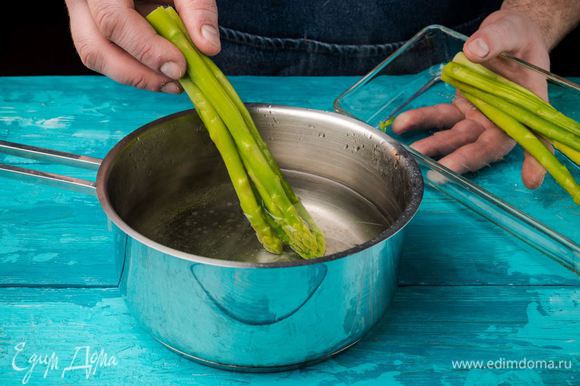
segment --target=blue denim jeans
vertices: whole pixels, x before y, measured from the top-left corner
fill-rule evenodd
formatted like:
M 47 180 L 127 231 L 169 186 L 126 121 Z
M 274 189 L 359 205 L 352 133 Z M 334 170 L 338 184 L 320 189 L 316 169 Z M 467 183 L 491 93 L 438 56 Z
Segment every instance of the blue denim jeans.
M 285 75 L 352 75 L 366 73 L 424 27 L 431 24 L 441 24 L 466 34 L 471 34 L 488 14 L 499 8 L 500 0 L 297 0 L 218 0 L 220 30 L 223 50 L 215 59 L 227 74 Z

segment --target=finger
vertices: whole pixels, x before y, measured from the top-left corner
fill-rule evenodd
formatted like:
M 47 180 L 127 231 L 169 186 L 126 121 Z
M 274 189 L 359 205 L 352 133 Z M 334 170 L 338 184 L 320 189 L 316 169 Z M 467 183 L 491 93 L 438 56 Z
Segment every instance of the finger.
M 525 186 L 530 189 L 535 189 L 542 185 L 546 172 L 543 166 L 532 156 L 525 152 L 524 156 L 524 160 L 521 172 L 522 180 Z
M 487 130 L 498 130 L 498 128 L 483 114 L 470 102 L 467 99 L 460 95 L 459 94 L 453 102 L 457 107 L 465 116 L 466 119 L 472 120 L 476 122 L 480 125 Z
M 411 131 L 426 129 L 446 129 L 452 126 L 464 118 L 463 114 L 453 105 L 449 104 L 439 104 L 432 106 L 424 107 L 407 111 L 402 113 L 397 116 L 393 123 L 392 128 L 396 134 L 400 134 Z
M 504 52 L 512 52 L 521 48 L 522 43 L 525 39 L 524 32 L 526 27 L 522 25 L 522 19 L 515 17 L 511 17 L 504 12 L 499 14 L 497 18 L 494 14 L 490 15 L 477 31 L 468 39 L 464 45 L 464 52 L 469 59 L 475 62 L 481 62 L 495 57 Z
M 501 159 L 512 150 L 515 145 L 514 141 L 498 128 L 485 130 L 481 135 L 476 142 L 463 146 L 447 156 L 438 161 L 439 163 L 460 174 L 476 171 L 488 165 Z
M 101 73 L 121 83 L 150 90 L 174 93 L 180 92 L 180 88 L 171 79 L 148 68 L 119 48 L 104 38 L 99 32 L 85 0 L 67 0 L 71 23 L 71 31 L 75 47 L 80 55 L 82 61 L 88 68 Z
M 452 129 L 437 132 L 430 136 L 414 143 L 410 146 L 412 147 L 421 153 L 431 157 L 442 155 L 446 155 L 465 145 L 476 141 L 485 129 L 481 125 L 474 121 L 470 120 L 462 120 L 455 125 Z
M 218 12 L 215 0 L 175 0 L 175 6 L 180 16 L 183 20 L 194 43 L 201 51 L 207 55 L 216 55 L 221 49 L 218 26 Z
M 530 189 L 535 189 L 542 185 L 547 171 L 536 159 L 527 152 L 524 152 L 524 160 L 521 173 L 523 182 L 526 187 Z M 552 145 L 544 139 L 540 138 L 543 144 L 549 149 L 553 152 L 554 150 Z
M 145 19 L 134 9 L 133 0 L 88 0 L 89 9 L 99 30 L 104 37 L 109 39 L 139 61 L 155 71 L 159 71 L 168 77 L 177 80 L 182 77 L 186 70 L 186 62 L 180 51 L 168 41 L 158 35 Z
M 472 115 L 473 113 L 478 111 L 476 107 L 468 100 L 464 97 L 458 92 L 454 101 L 453 100 L 453 105 L 457 107 L 459 111 L 461 111 L 465 117 L 465 118 L 469 118 L 468 115 Z

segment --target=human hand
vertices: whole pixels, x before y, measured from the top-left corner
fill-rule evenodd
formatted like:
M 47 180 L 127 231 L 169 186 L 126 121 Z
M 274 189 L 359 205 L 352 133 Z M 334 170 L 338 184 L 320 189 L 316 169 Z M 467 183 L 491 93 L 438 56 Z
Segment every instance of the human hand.
M 441 157 L 438 163 L 460 174 L 481 169 L 489 164 L 500 160 L 514 148 L 515 142 L 491 122 L 468 101 L 458 93 L 452 104 L 443 104 L 411 110 L 401 114 L 394 120 L 392 128 L 396 134 L 432 128 L 442 130 L 411 145 L 416 150 L 430 157 Z M 483 63 L 496 72 L 524 86 L 541 97 L 547 100 L 547 83 L 543 77 L 516 64 L 499 57 L 499 53 L 506 52 L 545 69 L 549 69 L 549 59 L 548 48 L 542 37 L 539 29 L 526 17 L 520 13 L 506 10 L 500 10 L 489 15 L 482 23 L 478 31 L 473 34 L 464 45 L 464 53 L 472 62 Z M 533 157 L 526 153 L 521 171 L 523 183 L 532 190 L 542 184 L 546 171 Z
M 180 93 L 181 89 L 176 81 L 182 77 L 186 70 L 186 61 L 180 51 L 168 41 L 157 34 L 144 17 L 159 5 L 170 5 L 174 4 L 185 24 L 196 46 L 206 55 L 216 55 L 220 50 L 220 45 L 217 18 L 217 8 L 215 0 L 181 0 L 169 1 L 157 0 L 153 1 L 113 0 L 66 0 L 70 18 L 70 27 L 75 47 L 83 63 L 89 68 L 105 75 L 121 83 L 149 90 L 173 93 Z

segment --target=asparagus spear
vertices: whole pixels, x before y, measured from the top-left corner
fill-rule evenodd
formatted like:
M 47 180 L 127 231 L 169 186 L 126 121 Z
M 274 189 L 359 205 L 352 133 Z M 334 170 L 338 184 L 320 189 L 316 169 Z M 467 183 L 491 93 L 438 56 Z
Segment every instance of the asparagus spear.
M 282 242 L 277 236 L 268 222 L 267 217 L 257 202 L 248 177 L 238 153 L 234 142 L 222 121 L 213 108 L 207 101 L 201 91 L 189 79 L 183 78 L 179 82 L 196 107 L 198 112 L 208 131 L 211 138 L 221 155 L 240 202 L 240 205 L 246 217 L 255 231 L 258 239 L 267 251 L 272 253 L 281 254 L 283 247 Z
M 163 10 L 173 21 L 176 25 L 182 32 L 194 48 L 196 48 L 188 33 L 187 29 L 185 25 L 173 7 L 167 7 L 163 8 Z
M 556 125 L 539 117 L 527 110 L 519 106 L 506 101 L 494 95 L 485 92 L 449 77 L 445 68 L 442 75 L 442 80 L 464 93 L 468 93 L 478 98 L 510 115 L 517 120 L 531 129 L 548 138 L 554 140 L 580 151 L 580 137 L 562 129 Z
M 536 136 L 520 123 L 509 115 L 471 94 L 463 92 L 463 95 L 472 103 L 496 125 L 504 131 L 517 142 L 543 166 L 565 190 L 569 192 L 576 204 L 580 204 L 580 186 L 575 182 L 573 177 L 566 167 L 562 165 L 550 150 Z
M 227 78 L 217 66 L 209 58 L 204 56 L 204 60 L 209 68 L 226 91 L 238 108 L 241 113 L 257 144 L 259 146 L 270 166 L 279 177 L 285 192 L 289 199 L 297 208 L 299 214 L 308 224 L 316 236 L 318 245 L 318 253 L 323 254 L 326 248 L 324 235 L 294 192 L 281 171 L 280 168 L 260 134 L 249 112 L 239 96 Z
M 227 78 L 215 63 L 208 57 L 202 54 L 202 58 L 207 66 L 222 86 L 230 98 L 236 105 L 248 127 L 271 167 L 280 175 L 282 175 L 279 167 L 262 138 L 250 114 L 245 105 Z M 186 28 L 176 11 L 171 6 L 164 9 L 178 26 L 183 33 L 188 37 Z M 299 203 L 300 201 L 295 195 L 286 179 L 282 178 L 283 185 L 286 192 L 294 203 Z M 188 40 L 193 45 L 191 39 Z
M 318 257 L 324 254 L 324 238 L 286 181 L 254 125 L 247 110 L 238 108 L 243 104 L 231 86 L 231 91 L 224 87 L 224 82 L 217 79 L 214 64 L 193 46 L 183 24 L 174 10 L 160 7 L 148 15 L 147 19 L 160 34 L 169 40 L 181 50 L 187 60 L 188 68 L 187 75 L 219 117 L 230 134 L 243 165 L 253 184 L 252 188 L 257 192 L 267 210 L 265 218 L 271 229 L 281 233 L 280 238 L 288 243 L 297 253 L 306 258 Z
M 547 107 L 545 102 L 541 103 L 534 99 L 523 96 L 521 92 L 512 88 L 504 83 L 497 82 L 472 70 L 461 64 L 451 62 L 445 65 L 444 70 L 447 76 L 497 96 L 534 113 L 546 120 L 550 121 L 580 137 L 580 124 L 551 107 Z
M 559 151 L 567 157 L 573 162 L 577 165 L 580 165 L 580 151 L 574 149 L 570 147 L 556 141 L 552 141 L 553 146 Z
M 531 98 L 537 102 L 543 104 L 549 108 L 554 109 L 554 107 L 544 100 L 529 90 L 522 86 L 492 71 L 480 64 L 472 62 L 465 56 L 463 52 L 459 52 L 453 59 L 453 62 L 460 64 L 480 74 L 489 78 L 494 81 L 501 83 L 521 93 L 525 97 Z
M 254 122 L 245 105 L 227 78 L 215 63 L 208 57 L 203 55 L 202 58 L 207 66 L 222 86 L 232 101 L 235 103 L 243 118 L 271 167 L 280 175 L 282 174 L 277 163 L 271 154 L 268 148 L 256 127 Z M 186 28 L 176 11 L 173 8 L 169 7 L 164 9 L 176 23 L 184 34 L 188 34 Z M 300 201 L 295 195 L 290 186 L 285 178 L 282 178 L 282 182 L 285 190 L 292 202 L 299 203 Z M 190 43 L 193 44 L 190 39 Z
M 250 114 L 245 105 L 227 78 L 215 63 L 208 57 L 202 54 L 202 58 L 209 69 L 213 73 L 215 77 L 222 86 L 230 98 L 236 105 L 248 127 L 271 167 L 281 176 L 282 174 L 279 167 L 262 138 Z M 178 26 L 183 33 L 188 37 L 186 28 L 176 11 L 171 6 L 164 9 Z M 282 178 L 283 185 L 286 192 L 294 203 L 299 203 L 300 201 L 295 195 L 286 179 Z M 189 39 L 190 42 L 193 46 L 193 42 Z

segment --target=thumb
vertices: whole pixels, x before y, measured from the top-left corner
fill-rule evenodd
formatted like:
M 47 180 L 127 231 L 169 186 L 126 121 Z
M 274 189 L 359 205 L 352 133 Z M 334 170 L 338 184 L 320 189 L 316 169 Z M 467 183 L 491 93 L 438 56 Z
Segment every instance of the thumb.
M 205 54 L 210 56 L 218 54 L 221 48 L 218 25 L 218 12 L 215 0 L 175 0 L 174 3 L 177 10 L 188 30 L 188 32 L 196 47 Z
M 464 46 L 464 51 L 469 60 L 476 62 L 482 62 L 493 58 L 504 52 L 514 52 L 524 48 L 526 41 L 525 30 L 521 25 L 521 20 L 516 17 L 499 13 L 504 11 L 500 11 L 492 14 L 484 21 L 480 27 L 466 42 Z

